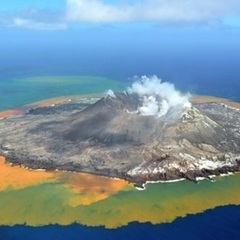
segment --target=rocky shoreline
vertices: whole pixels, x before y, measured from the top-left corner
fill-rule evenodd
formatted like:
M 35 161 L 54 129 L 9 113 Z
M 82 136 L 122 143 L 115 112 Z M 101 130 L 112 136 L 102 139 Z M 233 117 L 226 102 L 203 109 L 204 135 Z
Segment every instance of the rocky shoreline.
M 184 109 L 172 108 L 164 117 L 144 116 L 134 113 L 140 103 L 137 95 L 120 93 L 113 97 L 109 96 L 99 99 L 86 99 L 70 101 L 52 106 L 30 109 L 24 114 L 0 120 L 0 154 L 4 156 L 9 163 L 23 166 L 33 169 L 59 170 L 91 173 L 99 175 L 124 179 L 139 187 L 148 181 L 165 181 L 181 179 L 186 179 L 196 182 L 199 177 L 208 178 L 212 175 L 217 175 L 240 171 L 240 110 L 215 102 L 194 102 L 189 110 Z
M 240 172 L 240 161 L 237 161 L 237 165 L 230 166 L 226 166 L 212 170 L 207 169 L 197 170 L 191 170 L 185 173 L 180 172 L 176 170 L 175 170 L 161 174 L 155 174 L 157 175 L 152 174 L 149 176 L 144 176 L 146 175 L 139 176 L 136 178 L 127 178 L 126 180 L 133 183 L 135 187 L 142 188 L 144 187 L 145 183 L 152 182 L 160 182 L 158 181 L 165 182 L 172 182 L 186 179 L 195 183 L 198 183 L 200 179 L 207 179 L 211 180 L 216 176 L 227 175 L 225 174 Z

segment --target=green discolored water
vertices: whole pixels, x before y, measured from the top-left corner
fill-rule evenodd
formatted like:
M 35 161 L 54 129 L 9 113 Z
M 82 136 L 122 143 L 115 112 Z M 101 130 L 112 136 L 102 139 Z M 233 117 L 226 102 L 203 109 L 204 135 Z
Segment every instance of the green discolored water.
M 87 204 L 80 203 L 74 206 L 71 205 L 71 199 L 85 197 L 88 193 L 85 191 L 74 192 L 70 185 L 63 184 L 63 180 L 59 181 L 46 183 L 40 183 L 32 186 L 28 186 L 21 189 L 6 189 L 0 192 L 0 207 L 1 211 L 0 224 L 5 225 L 24 224 L 36 226 L 56 223 L 65 225 L 75 222 L 90 226 L 98 226 L 103 225 L 108 228 L 115 228 L 129 223 L 134 221 L 141 222 L 149 222 L 154 223 L 171 222 L 178 217 L 183 217 L 189 214 L 199 213 L 217 206 L 233 204 L 240 205 L 239 181 L 240 175 L 234 175 L 221 178 L 217 178 L 215 182 L 204 180 L 197 184 L 188 181 L 184 181 L 175 183 L 166 183 L 148 184 L 146 190 L 142 191 L 137 190 L 131 186 L 125 187 L 115 193 L 109 195 L 107 198 Z M 100 195 L 100 192 L 95 193 Z

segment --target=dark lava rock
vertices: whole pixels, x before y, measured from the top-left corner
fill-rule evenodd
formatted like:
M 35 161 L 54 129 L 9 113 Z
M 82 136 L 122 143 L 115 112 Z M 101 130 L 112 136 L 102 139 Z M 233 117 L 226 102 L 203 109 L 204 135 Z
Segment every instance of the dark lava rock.
M 41 168 L 50 170 L 55 169 L 86 172 L 113 177 L 123 178 L 139 186 L 148 180 L 170 180 L 184 178 L 194 181 L 199 177 L 207 177 L 213 174 L 217 175 L 231 171 L 239 171 L 240 153 L 240 111 L 236 109 L 217 103 L 193 103 L 191 108 L 185 109 L 179 106 L 173 107 L 163 116 L 143 116 L 137 112 L 142 103 L 140 98 L 136 94 L 117 93 L 113 96 L 107 96 L 95 102 L 87 101 L 70 102 L 49 107 L 31 109 L 24 115 L 14 116 L 0 121 L 0 153 L 6 157 L 8 162 L 29 167 L 35 169 Z

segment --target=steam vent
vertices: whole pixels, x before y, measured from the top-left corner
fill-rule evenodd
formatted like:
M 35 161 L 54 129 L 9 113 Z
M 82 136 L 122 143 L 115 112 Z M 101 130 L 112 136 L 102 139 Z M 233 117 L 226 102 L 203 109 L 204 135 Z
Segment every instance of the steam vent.
M 190 103 L 189 96 L 183 95 L 176 91 L 173 85 L 168 83 L 163 83 L 156 78 L 151 81 L 143 77 L 141 82 L 134 83 L 126 92 L 118 93 L 108 92 L 106 96 L 93 102 L 93 100 L 85 100 L 73 101 L 49 107 L 42 107 L 30 110 L 24 114 L 0 120 L 0 154 L 5 156 L 7 161 L 15 165 L 22 165 L 33 169 L 62 170 L 85 172 L 112 177 L 125 179 L 140 187 L 147 181 L 174 180 L 183 178 L 196 181 L 198 177 L 207 177 L 240 170 L 240 111 L 236 109 L 223 104 L 214 102 Z

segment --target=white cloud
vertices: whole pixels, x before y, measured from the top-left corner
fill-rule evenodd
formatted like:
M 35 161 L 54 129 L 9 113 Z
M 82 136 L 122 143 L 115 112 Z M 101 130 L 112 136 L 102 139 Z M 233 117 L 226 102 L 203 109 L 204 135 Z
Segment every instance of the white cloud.
M 137 21 L 172 22 L 199 22 L 219 20 L 225 17 L 239 14 L 240 8 L 240 0 L 161 0 L 140 0 L 133 3 L 126 3 L 126 1 L 121 1 L 117 4 L 111 4 L 107 3 L 102 0 L 67 0 L 67 18 L 69 21 L 82 22 L 98 22 L 102 23 L 111 22 L 126 22 Z
M 130 6 L 123 7 L 125 6 L 118 7 L 113 5 L 107 4 L 102 3 L 104 2 L 93 0 L 67 0 L 67 16 L 69 20 L 77 21 L 102 22 L 107 22 L 126 21 L 131 19 L 129 18 L 132 14 L 132 9 L 128 7 Z
M 41 30 L 53 30 L 64 29 L 72 23 L 80 23 L 84 22 L 91 23 L 141 22 L 174 23 L 216 23 L 220 22 L 224 25 L 228 25 L 225 19 L 232 19 L 240 16 L 240 0 L 156 0 L 141 0 L 137 1 L 127 0 L 117 0 L 113 1 L 101 0 L 66 0 L 66 6 L 65 10 L 30 7 L 19 11 L 4 12 L 0 10 L 0 27 L 11 27 L 15 26 L 25 28 Z M 239 23 L 234 23 L 234 26 L 238 26 Z
M 63 23 L 50 23 L 38 21 L 35 21 L 30 19 L 18 18 L 14 18 L 13 21 L 13 26 L 37 30 L 59 30 L 66 29 L 67 27 L 67 25 Z
M 41 9 L 33 7 L 30 7 L 20 11 L 12 11 L 6 12 L 0 11 L 0 27 L 15 27 L 31 29 L 38 30 L 59 30 L 66 29 L 67 25 L 64 12 L 62 11 L 53 10 L 49 9 Z

